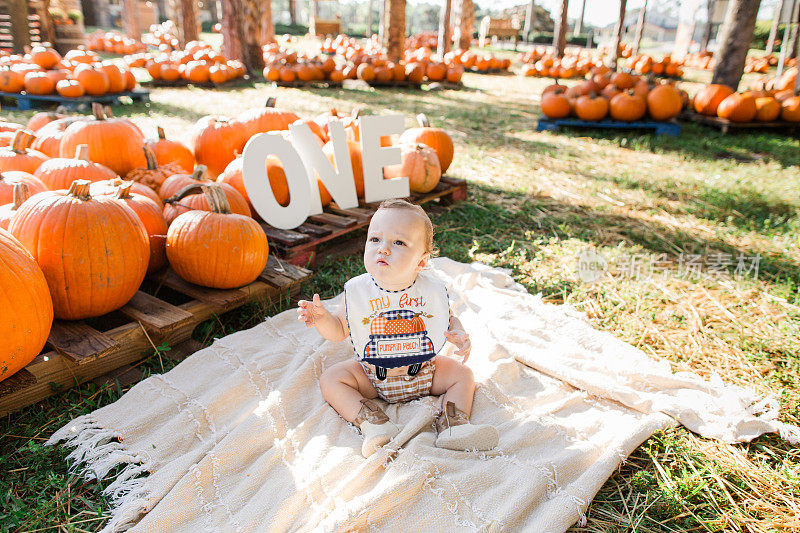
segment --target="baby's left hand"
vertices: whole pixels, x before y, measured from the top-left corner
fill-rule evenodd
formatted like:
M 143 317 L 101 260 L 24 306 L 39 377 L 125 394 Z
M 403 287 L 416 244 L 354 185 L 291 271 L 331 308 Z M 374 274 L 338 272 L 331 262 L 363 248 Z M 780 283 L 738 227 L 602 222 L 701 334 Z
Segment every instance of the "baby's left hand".
M 454 355 L 464 356 L 463 357 L 462 363 L 466 363 L 471 351 L 471 343 L 469 335 L 465 331 L 458 329 L 445 332 L 445 337 L 456 346 L 457 350 Z

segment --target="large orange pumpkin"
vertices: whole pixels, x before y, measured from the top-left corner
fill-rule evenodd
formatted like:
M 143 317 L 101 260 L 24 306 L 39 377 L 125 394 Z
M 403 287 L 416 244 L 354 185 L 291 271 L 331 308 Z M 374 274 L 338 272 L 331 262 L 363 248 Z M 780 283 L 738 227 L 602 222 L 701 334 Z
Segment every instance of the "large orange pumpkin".
M 0 91 L 4 92 L 19 93 L 25 88 L 25 73 L 8 68 L 4 68 L 0 70 Z
M 114 196 L 124 181 L 118 177 L 115 178 L 91 183 L 89 192 L 93 197 L 98 196 Z M 132 193 L 144 196 L 150 199 L 161 208 L 163 204 L 157 193 L 147 186 L 140 183 L 132 182 L 130 189 Z
M 202 118 L 195 124 L 192 135 L 193 139 L 192 144 L 194 155 L 197 163 L 207 166 L 209 176 L 214 179 L 223 172 L 228 163 L 234 159 L 237 152 L 241 152 L 249 137 L 249 129 L 239 122 L 217 116 L 207 116 Z
M 711 116 L 716 116 L 718 106 L 725 98 L 734 93 L 733 89 L 726 85 L 716 84 L 710 84 L 700 90 L 695 96 L 693 102 L 695 111 L 701 114 Z
M 301 118 L 294 113 L 274 107 L 276 102 L 275 97 L 269 97 L 264 107 L 251 108 L 243 112 L 237 117 L 237 121 L 242 124 L 247 131 L 247 138 L 251 137 L 257 133 L 281 130 L 289 130 L 289 125 Z
M 423 113 L 417 116 L 420 127 L 407 130 L 400 136 L 399 143 L 422 143 L 427 145 L 434 149 L 438 157 L 443 174 L 446 172 L 453 160 L 454 148 L 452 140 L 447 132 L 439 128 L 431 127 L 429 120 Z
M 256 221 L 249 217 L 232 213 L 227 199 L 220 184 L 192 185 L 182 192 L 188 194 L 201 188 L 206 202 L 210 207 L 210 211 L 191 211 L 178 216 L 170 226 L 167 235 L 167 255 L 171 266 L 181 278 L 198 285 L 221 289 L 229 289 L 245 285 L 255 280 L 265 268 L 268 257 L 268 242 L 263 230 Z
M 541 102 L 541 110 L 544 115 L 550 118 L 562 118 L 568 116 L 571 111 L 571 107 L 568 98 L 560 93 L 550 93 L 543 96 Z
M 266 159 L 266 172 L 271 189 L 276 200 L 280 205 L 285 206 L 289 204 L 289 195 L 288 182 L 280 160 L 274 156 L 268 156 Z M 250 200 L 243 182 L 242 163 L 242 157 L 236 157 L 226 168 L 224 172 L 217 177 L 217 182 L 226 184 L 233 187 L 245 198 L 253 214 L 255 210 Z
M 133 182 L 125 181 L 118 188 L 117 193 L 112 197 L 122 202 L 133 210 L 142 222 L 148 235 L 150 250 L 147 272 L 150 273 L 159 270 L 167 264 L 166 253 L 166 235 L 168 227 L 163 217 L 161 206 L 148 197 L 132 193 L 131 188 Z
M 55 316 L 60 319 L 75 320 L 102 315 L 123 306 L 136 293 L 146 273 L 149 256 L 149 246 L 146 230 L 136 214 L 127 206 L 109 197 L 90 197 L 88 180 L 76 180 L 67 192 L 51 191 L 34 196 L 20 207 L 10 225 L 10 231 L 32 254 L 44 273 L 52 296 Z
M 135 168 L 146 167 L 146 162 L 143 150 L 144 138 L 140 130 L 131 122 L 122 118 L 108 118 L 105 110 L 102 105 L 96 103 L 92 105 L 95 120 L 84 120 L 74 122 L 67 127 L 61 140 L 59 151 L 61 157 L 69 157 L 74 154 L 78 145 L 85 144 L 89 146 L 89 160 L 102 164 L 111 169 L 119 175 L 123 176 Z
M 65 115 L 51 112 L 40 112 L 35 114 L 31 117 L 26 125 L 25 129 L 35 132 L 42 127 L 49 123 L 62 118 L 65 118 Z
M 48 190 L 47 186 L 40 180 L 33 175 L 29 173 L 21 171 L 6 171 L 0 173 L 0 205 L 6 204 L 13 201 L 13 192 L 16 184 L 25 182 L 31 194 L 35 194 L 40 192 L 44 192 Z
M 154 153 L 146 145 L 142 147 L 144 153 L 147 166 L 140 168 L 136 168 L 127 173 L 125 179 L 146 185 L 158 193 L 161 186 L 167 178 L 173 175 L 184 173 L 182 167 L 175 163 L 158 164 Z
M 5 230 L 0 230 L 0 337 L 3 341 L 0 345 L 0 381 L 4 380 L 24 367 L 38 355 L 44 346 L 49 334 L 53 319 L 53 306 L 45 276 L 31 255 L 18 240 Z
M 107 93 L 110 86 L 110 82 L 107 75 L 102 71 L 94 68 L 90 65 L 86 64 L 80 64 L 73 72 L 74 79 L 80 83 L 87 95 L 103 95 Z
M 597 121 L 605 118 L 608 113 L 609 103 L 607 99 L 601 96 L 589 95 L 585 95 L 580 97 L 576 100 L 574 108 L 576 115 L 581 119 L 587 121 Z
M 647 107 L 645 99 L 640 96 L 633 95 L 623 92 L 613 97 L 608 104 L 610 117 L 615 120 L 629 122 L 636 121 L 642 118 L 646 111 Z
M 207 200 L 206 195 L 199 193 L 200 189 L 195 189 L 193 193 L 186 193 L 181 196 L 181 192 L 185 190 L 192 185 L 206 185 L 214 182 L 204 178 L 195 183 L 191 183 L 164 201 L 163 216 L 169 226 L 179 215 L 192 210 L 197 210 L 210 211 L 211 207 Z M 233 213 L 251 217 L 252 215 L 248 204 L 244 197 L 235 189 L 230 185 L 223 183 L 218 183 L 226 197 L 230 208 Z
M 46 155 L 30 148 L 30 147 L 36 136 L 30 130 L 17 130 L 11 142 L 11 146 L 0 148 L 0 172 L 8 170 L 12 170 L 33 173 L 45 161 L 50 158 Z
M 78 179 L 84 179 L 93 182 L 116 178 L 117 174 L 112 170 L 98 163 L 91 162 L 88 157 L 89 149 L 88 145 L 78 145 L 74 158 L 54 158 L 44 162 L 34 173 L 50 190 L 68 189 L 72 182 Z
M 50 157 L 59 157 L 60 151 L 60 143 L 64 132 L 68 126 L 74 122 L 81 120 L 85 120 L 84 117 L 65 117 L 49 123 L 39 128 L 36 133 L 36 138 L 30 147 L 41 152 Z
M 788 122 L 800 122 L 800 96 L 794 96 L 784 100 L 781 105 L 781 119 Z
M 647 105 L 647 109 L 651 117 L 656 120 L 669 120 L 677 116 L 681 111 L 683 104 L 680 92 L 673 86 L 669 84 L 662 84 L 652 89 L 647 95 L 646 99 Z
M 721 101 L 717 109 L 717 114 L 720 118 L 727 119 L 734 122 L 750 122 L 755 118 L 757 111 L 755 100 L 753 96 L 739 93 L 735 93 L 730 95 Z
M 442 175 L 441 170 L 436 152 L 428 146 L 420 143 L 412 144 L 401 144 L 401 164 L 384 167 L 384 177 L 388 179 L 400 177 L 408 177 L 410 190 L 415 193 L 427 193 L 434 189 L 438 184 Z
M 755 120 L 765 122 L 776 120 L 780 115 L 781 111 L 781 104 L 773 97 L 768 96 L 764 97 L 760 97 L 756 98 L 755 102 L 757 110 Z

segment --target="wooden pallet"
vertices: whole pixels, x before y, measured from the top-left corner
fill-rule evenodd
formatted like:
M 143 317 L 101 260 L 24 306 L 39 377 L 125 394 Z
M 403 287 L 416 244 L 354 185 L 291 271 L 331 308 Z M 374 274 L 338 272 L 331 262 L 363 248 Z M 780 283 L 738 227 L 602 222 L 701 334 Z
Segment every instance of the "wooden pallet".
M 783 131 L 794 134 L 797 133 L 798 127 L 800 123 L 795 123 L 783 121 L 757 122 L 735 122 L 715 116 L 702 115 L 698 113 L 691 112 L 687 112 L 680 115 L 680 119 L 716 128 L 724 134 L 734 131 L 743 131 L 764 130 Z
M 0 416 L 32 404 L 85 381 L 95 379 L 112 371 L 122 371 L 152 353 L 155 347 L 166 343 L 171 347 L 176 347 L 189 340 L 194 329 L 198 324 L 218 314 L 233 310 L 251 301 L 269 303 L 297 293 L 301 284 L 311 276 L 309 271 L 271 256 L 264 271 L 256 281 L 242 288 L 230 290 L 209 289 L 191 284 L 181 279 L 170 268 L 147 278 L 140 289 L 127 305 L 119 310 L 95 319 L 79 321 L 54 321 L 46 347 L 36 358 L 23 369 L 0 383 Z
M 553 119 L 543 117 L 539 119 L 537 126 L 537 131 L 557 131 L 563 127 L 569 127 L 603 129 L 609 128 L 618 129 L 630 129 L 653 130 L 656 135 L 667 134 L 665 135 L 676 136 L 680 134 L 681 127 L 674 119 L 670 121 L 657 121 L 649 120 L 633 122 L 627 122 L 611 120 L 591 121 L 585 121 L 575 118 Z
M 133 91 L 99 96 L 86 96 L 74 98 L 63 97 L 59 95 L 31 95 L 24 92 L 18 93 L 0 92 L 0 101 L 3 101 L 3 107 L 7 109 L 15 109 L 20 111 L 60 105 L 70 108 L 78 107 L 82 104 L 89 106 L 94 102 L 102 103 L 108 105 L 116 105 L 120 103 L 120 98 L 124 97 L 128 97 L 133 101 L 150 102 L 149 91 L 142 89 L 134 89 Z M 15 103 L 9 104 L 10 100 Z
M 359 235 L 357 231 L 368 226 L 379 203 L 366 204 L 362 203 L 358 208 L 348 209 L 340 209 L 334 204 L 326 208 L 322 214 L 312 216 L 302 225 L 292 230 L 277 229 L 263 222 L 261 224 L 268 237 L 273 252 L 293 265 L 306 266 L 313 266 L 317 260 L 323 257 L 355 251 L 347 248 L 346 241 Z M 449 205 L 466 199 L 467 187 L 465 180 L 443 176 L 440 182 L 433 191 L 423 194 L 413 194 L 408 200 L 420 205 L 435 201 L 443 205 Z M 336 239 L 336 250 L 321 246 Z

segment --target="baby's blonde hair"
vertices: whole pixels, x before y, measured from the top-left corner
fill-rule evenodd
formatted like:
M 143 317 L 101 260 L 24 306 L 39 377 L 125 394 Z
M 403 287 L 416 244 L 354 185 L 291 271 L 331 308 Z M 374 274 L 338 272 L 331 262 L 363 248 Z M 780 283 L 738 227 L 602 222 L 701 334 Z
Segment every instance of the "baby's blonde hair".
M 399 209 L 413 212 L 421 218 L 424 224 L 425 234 L 425 252 L 430 254 L 432 258 L 438 251 L 434 248 L 433 241 L 433 226 L 429 217 L 422 207 L 402 199 L 387 199 L 380 204 L 376 212 L 385 209 Z

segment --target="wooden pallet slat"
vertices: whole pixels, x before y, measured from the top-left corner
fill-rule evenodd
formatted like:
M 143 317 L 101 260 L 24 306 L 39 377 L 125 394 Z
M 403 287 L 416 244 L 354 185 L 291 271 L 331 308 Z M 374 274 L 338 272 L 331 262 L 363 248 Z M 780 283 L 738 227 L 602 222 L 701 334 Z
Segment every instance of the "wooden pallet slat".
M 537 131 L 557 131 L 563 127 L 606 129 L 620 129 L 653 130 L 656 135 L 661 135 L 678 136 L 681 130 L 681 126 L 674 120 L 666 121 L 644 120 L 632 122 L 628 122 L 606 119 L 598 121 L 586 121 L 574 118 L 552 119 L 541 117 L 537 124 Z
M 726 135 L 729 131 L 744 130 L 760 130 L 787 131 L 793 133 L 797 132 L 799 123 L 795 123 L 783 121 L 777 121 L 761 122 L 757 121 L 747 122 L 736 122 L 716 116 L 710 116 L 704 115 L 694 112 L 685 112 L 678 117 L 681 119 L 716 128 Z
M 310 241 L 310 238 L 308 235 L 292 230 L 285 230 L 273 227 L 265 223 L 260 224 L 265 233 L 270 243 L 278 243 L 290 246 Z
M 149 102 L 149 91 L 141 89 L 134 89 L 134 90 L 121 93 L 101 95 L 102 96 L 85 96 L 72 98 L 64 97 L 57 95 L 31 95 L 24 92 L 20 93 L 0 92 L 0 99 L 8 100 L 14 100 L 15 105 L 4 104 L 3 108 L 22 110 L 28 110 L 53 104 L 62 105 L 66 107 L 76 107 L 82 104 L 89 105 L 94 102 L 112 105 L 118 104 L 121 97 L 128 97 L 134 101 Z
M 358 223 L 357 219 L 330 213 L 321 213 L 323 214 L 310 215 L 309 220 L 323 224 L 327 224 L 338 227 L 350 227 Z
M 193 316 L 189 313 L 179 308 L 141 291 L 137 291 L 133 298 L 121 309 L 120 313 L 135 321 L 140 323 L 152 334 L 162 335 L 183 323 L 191 320 Z
M 77 321 L 68 321 L 54 320 L 47 342 L 47 345 L 60 354 L 65 356 L 77 363 L 81 364 L 119 349 L 121 344 L 83 322 Z
M 228 290 L 220 289 L 214 289 L 195 285 L 180 278 L 170 267 L 165 270 L 150 277 L 153 279 L 166 286 L 189 297 L 202 301 L 221 309 L 226 310 L 240 305 L 248 299 L 248 294 L 239 289 L 232 289 Z

